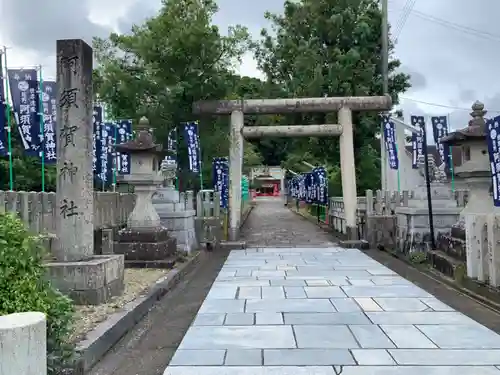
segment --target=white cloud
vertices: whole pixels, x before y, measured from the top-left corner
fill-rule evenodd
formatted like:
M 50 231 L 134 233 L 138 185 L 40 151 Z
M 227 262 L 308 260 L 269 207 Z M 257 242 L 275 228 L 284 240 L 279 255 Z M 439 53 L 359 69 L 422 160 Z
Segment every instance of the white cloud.
M 396 48 L 396 56 L 402 61 L 403 70 L 412 74 L 413 88 L 404 96 L 410 99 L 465 108 L 461 111 L 402 100 L 402 106 L 406 113 L 421 113 L 444 114 L 452 112 L 461 113 L 453 127 L 465 126 L 468 118 L 468 109 L 476 99 L 484 101 L 487 108 L 500 109 L 500 77 L 497 63 L 500 59 L 500 31 L 496 31 L 497 25 L 496 15 L 500 14 L 500 0 L 482 0 L 480 6 L 469 0 L 418 0 L 401 32 Z M 11 47 L 8 52 L 10 67 L 19 67 L 43 64 L 45 77 L 53 77 L 55 72 L 55 40 L 62 38 L 82 38 L 90 42 L 93 36 L 105 36 L 112 30 L 128 31 L 133 23 L 139 23 L 156 12 L 161 4 L 161 0 L 92 0 L 72 1 L 50 0 L 39 1 L 29 0 L 1 0 L 0 11 L 3 21 L 0 25 L 0 43 Z M 237 24 L 246 25 L 254 37 L 258 37 L 261 28 L 270 26 L 263 16 L 266 10 L 281 12 L 283 8 L 283 0 L 256 0 L 252 1 L 218 0 L 220 9 L 214 20 L 223 31 L 230 25 Z M 262 77 L 250 53 L 236 69 L 239 74 Z M 401 16 L 405 0 L 389 0 L 389 18 L 394 30 Z

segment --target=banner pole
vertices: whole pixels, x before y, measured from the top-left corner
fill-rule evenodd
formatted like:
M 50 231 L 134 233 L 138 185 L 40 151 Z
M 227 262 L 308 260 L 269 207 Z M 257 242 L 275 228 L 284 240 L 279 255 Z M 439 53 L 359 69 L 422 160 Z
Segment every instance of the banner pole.
M 179 127 L 177 123 L 175 126 L 174 134 L 175 140 L 175 151 L 176 171 L 176 177 L 175 182 L 176 190 L 180 192 L 179 174 L 180 176 L 180 166 L 178 156 L 179 156 L 179 152 L 178 150 L 180 142 L 179 141 Z M 173 143 L 172 146 L 174 145 Z
M 200 136 L 199 121 L 196 121 L 195 123 L 196 125 L 198 142 L 199 154 L 198 152 L 199 162 L 199 174 L 200 186 L 200 190 L 203 190 L 203 175 L 202 168 L 203 164 L 202 159 L 202 152 Z
M 9 82 L 7 71 L 7 47 L 3 46 L 3 53 L 5 68 L 4 67 L 5 75 L 5 108 L 7 120 L 8 149 L 9 165 L 9 190 L 12 191 L 14 190 L 13 163 L 12 135 L 12 127 L 11 110 L 10 103 L 8 99 L 10 97 Z M 3 76 L 3 72 L 0 72 L 1 73 Z
M 114 144 L 113 153 L 114 157 L 113 174 L 113 181 L 112 186 L 113 192 L 116 192 L 117 178 L 118 158 L 118 154 L 116 150 L 118 132 L 117 125 L 117 123 L 114 123 Z
M 41 159 L 41 191 L 45 193 L 45 145 L 44 126 L 43 103 L 43 84 L 42 67 L 40 64 L 39 69 L 39 76 L 40 74 L 39 83 L 39 122 L 40 120 L 39 129 L 39 134 L 41 145 L 40 157 Z
M 448 155 L 449 161 L 449 165 L 451 177 L 451 188 L 452 192 L 455 192 L 455 185 L 454 170 L 453 159 L 452 150 L 452 146 L 449 146 L 449 157 Z M 451 131 L 451 126 L 449 116 L 449 114 L 447 114 L 447 121 L 448 133 L 452 132 Z
M 398 162 L 397 175 L 397 179 L 398 193 L 402 192 L 401 191 L 401 187 L 400 172 L 400 165 L 399 156 L 398 158 Z M 397 140 L 395 143 L 395 148 L 396 156 L 398 156 L 398 149 Z
M 100 103 L 100 105 L 102 109 L 102 125 L 100 126 L 106 126 L 105 124 L 107 119 L 106 118 L 106 113 L 104 103 Z M 101 181 L 101 191 L 105 192 L 105 180 L 108 178 L 103 175 Z M 108 150 L 109 147 L 107 142 L 109 141 L 107 139 L 106 142 L 106 153 L 108 154 L 109 151 Z M 106 164 L 108 164 L 108 155 L 106 155 Z M 106 174 L 108 173 L 106 169 Z

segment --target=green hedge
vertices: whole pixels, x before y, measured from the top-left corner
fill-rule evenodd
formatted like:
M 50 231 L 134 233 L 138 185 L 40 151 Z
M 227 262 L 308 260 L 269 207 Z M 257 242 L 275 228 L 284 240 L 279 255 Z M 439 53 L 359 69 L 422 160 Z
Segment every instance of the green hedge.
M 66 366 L 70 365 L 73 353 L 73 346 L 69 344 L 67 340 L 70 333 L 74 310 L 71 300 L 52 287 L 45 277 L 46 271 L 43 262 L 45 252 L 41 244 L 41 237 L 31 235 L 26 229 L 22 221 L 12 214 L 8 213 L 0 213 L 0 315 L 22 312 L 36 311 L 45 313 L 47 318 L 47 336 L 48 370 L 49 375 L 61 374 Z

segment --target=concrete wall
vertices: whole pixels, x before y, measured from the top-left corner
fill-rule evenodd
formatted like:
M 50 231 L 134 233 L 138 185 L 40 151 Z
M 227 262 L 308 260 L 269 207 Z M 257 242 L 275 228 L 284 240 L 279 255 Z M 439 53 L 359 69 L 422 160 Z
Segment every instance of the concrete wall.
M 29 229 L 34 233 L 44 233 L 55 234 L 56 216 L 60 214 L 56 204 L 56 193 L 0 191 L 0 212 L 16 212 Z M 94 192 L 94 228 L 96 232 L 103 228 L 117 227 L 126 224 L 126 220 L 133 209 L 135 201 L 135 195 L 128 193 Z

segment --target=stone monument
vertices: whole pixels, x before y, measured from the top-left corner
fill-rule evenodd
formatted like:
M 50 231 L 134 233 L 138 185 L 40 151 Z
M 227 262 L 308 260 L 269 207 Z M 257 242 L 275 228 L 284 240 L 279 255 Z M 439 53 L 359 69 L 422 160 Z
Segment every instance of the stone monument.
M 160 218 L 161 224 L 171 230 L 171 235 L 177 239 L 177 250 L 189 253 L 197 248 L 197 244 L 195 230 L 195 220 L 196 212 L 193 208 L 193 192 L 189 191 L 181 194 L 175 189 L 173 182 L 176 176 L 177 164 L 175 160 L 165 157 L 160 166 L 160 172 L 164 181 L 163 186 L 159 188 L 153 196 L 153 204 Z
M 414 251 L 428 251 L 428 245 L 431 241 L 431 236 L 429 226 L 429 215 L 426 184 L 417 187 L 414 191 L 413 197 L 408 202 L 408 206 L 402 207 L 397 207 L 395 211 L 397 223 L 397 227 L 398 249 L 406 253 L 410 253 Z M 445 173 L 437 166 L 433 155 L 428 154 L 429 168 L 429 176 L 431 184 L 431 195 L 433 216 L 434 234 L 436 241 L 441 233 L 449 233 L 452 226 L 457 220 L 461 209 L 457 207 L 457 203 L 450 188 L 444 183 L 446 178 Z M 420 171 L 423 176 L 426 173 L 422 167 Z
M 160 218 L 152 202 L 152 197 L 163 180 L 163 176 L 158 173 L 158 157 L 162 147 L 154 142 L 152 129 L 147 118 L 143 117 L 138 124 L 135 139 L 115 146 L 117 151 L 130 154 L 131 161 L 130 174 L 118 176 L 118 182 L 124 182 L 133 187 L 136 195 L 136 200 L 134 208 L 127 220 L 127 227 L 119 231 L 115 245 L 115 253 L 125 254 L 125 262 L 127 266 L 150 267 L 168 267 L 172 265 L 172 258 L 176 251 L 176 239 L 171 236 L 169 230 L 161 224 Z
M 483 281 L 487 279 L 488 258 L 490 258 L 487 241 L 486 215 L 499 215 L 499 209 L 493 206 L 491 195 L 491 171 L 486 137 L 485 120 L 486 111 L 483 103 L 476 101 L 472 106 L 472 110 L 470 114 L 472 118 L 467 127 L 456 131 L 443 138 L 442 142 L 449 146 L 462 147 L 462 164 L 455 168 L 456 183 L 457 187 L 468 189 L 468 199 L 466 207 L 461 211 L 459 220 L 453 227 L 450 243 L 465 243 L 465 257 L 468 277 Z
M 92 74 L 93 55 L 91 47 L 81 40 L 57 40 L 57 83 L 58 87 L 57 130 L 57 194 L 56 247 L 53 253 L 56 261 L 48 264 L 49 277 L 57 288 L 74 299 L 75 303 L 88 304 L 98 304 L 106 302 L 113 296 L 121 294 L 123 290 L 124 264 L 123 255 L 94 255 L 94 199 L 92 157 L 93 111 Z

